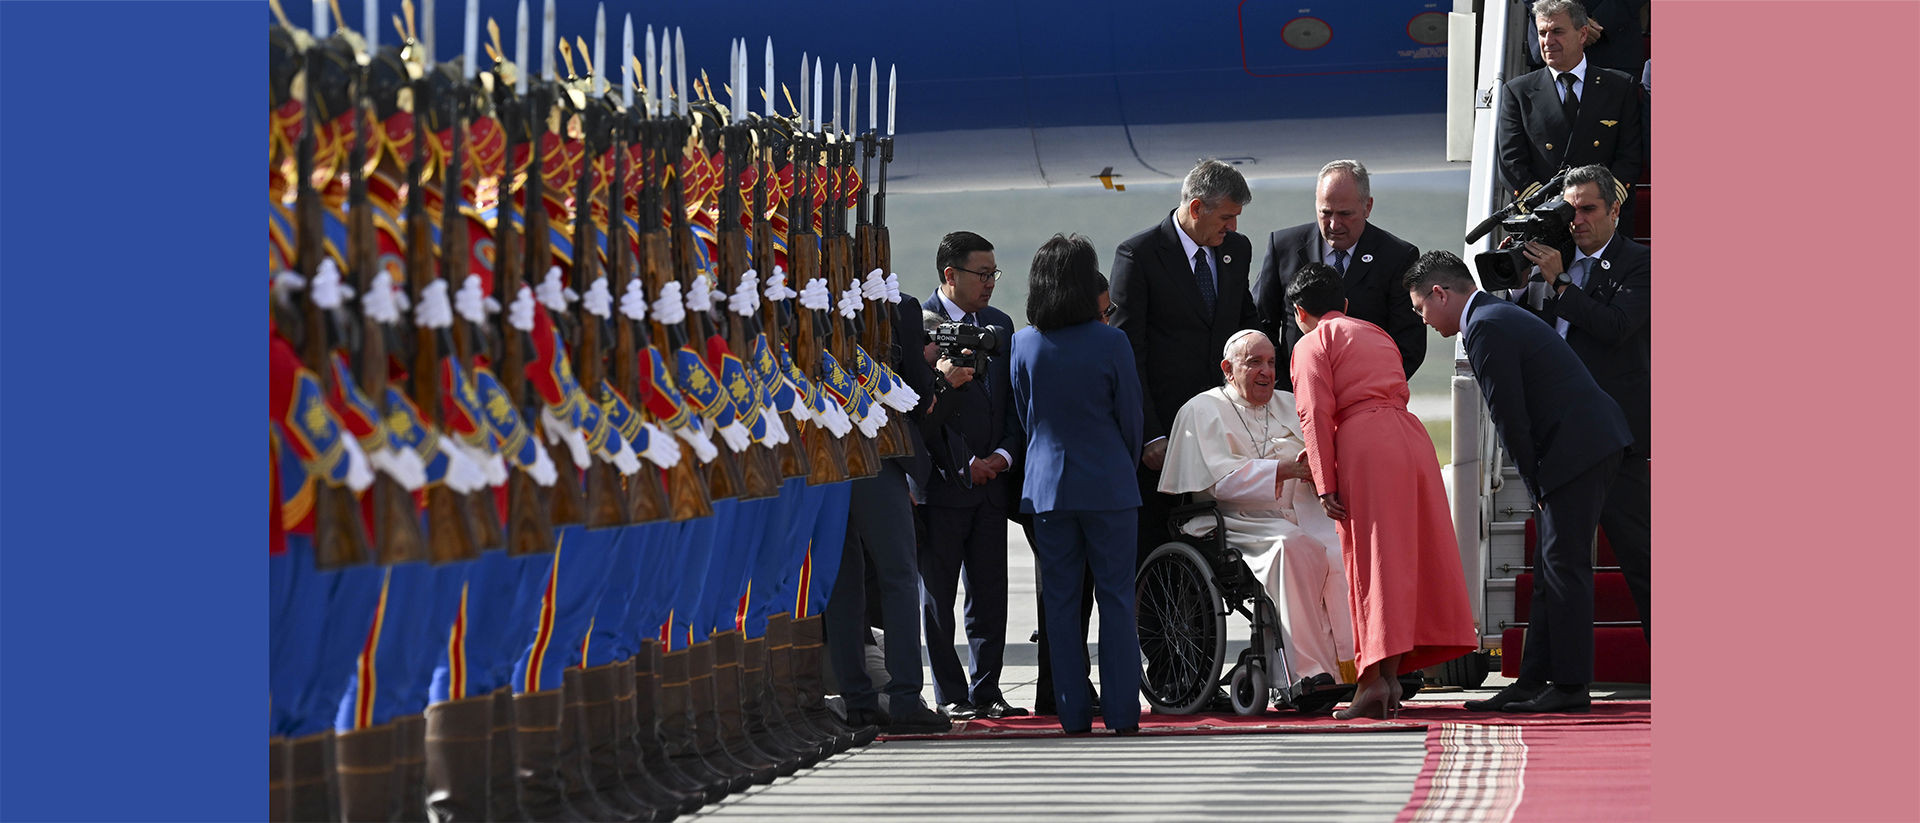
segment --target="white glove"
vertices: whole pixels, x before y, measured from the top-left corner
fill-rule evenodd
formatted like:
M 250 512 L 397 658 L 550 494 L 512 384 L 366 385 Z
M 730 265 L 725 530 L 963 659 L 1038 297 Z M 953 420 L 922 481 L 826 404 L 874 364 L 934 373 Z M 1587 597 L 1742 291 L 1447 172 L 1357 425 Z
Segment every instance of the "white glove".
M 508 477 L 507 467 L 504 457 L 496 452 L 489 455 L 486 461 L 481 464 L 490 486 L 498 487 L 506 484 Z
M 839 312 L 843 317 L 851 319 L 858 316 L 864 305 L 859 287 L 851 285 L 840 297 L 838 308 Z
M 352 289 L 343 284 L 341 274 L 337 266 L 331 258 L 323 258 L 320 263 L 312 285 L 311 297 L 319 307 L 326 310 L 338 309 L 344 299 L 352 296 Z
M 817 419 L 837 438 L 842 438 L 852 430 L 852 423 L 845 411 L 829 399 L 825 404 L 825 410 L 824 415 L 817 415 Z
M 776 301 L 793 298 L 797 293 L 787 287 L 785 271 L 782 266 L 776 265 L 773 276 L 768 279 L 764 293 L 767 300 Z
M 536 440 L 533 445 L 536 451 L 534 464 L 526 469 L 527 473 L 542 487 L 552 487 L 557 480 L 557 468 L 544 446 Z
M 765 421 L 767 434 L 766 441 L 768 445 L 781 445 L 790 441 L 776 409 L 769 405 L 761 405 L 761 418 Z
M 536 290 L 536 295 L 540 302 L 551 310 L 558 312 L 566 312 L 568 303 L 579 300 L 579 295 L 564 285 L 561 271 L 558 265 L 550 268 L 545 277 Z
M 670 281 L 662 287 L 659 298 L 652 303 L 652 314 L 655 320 L 669 326 L 683 323 L 687 312 L 681 301 L 680 284 L 676 281 Z
M 589 464 L 590 454 L 584 436 L 571 425 L 555 417 L 550 409 L 543 406 L 540 412 L 542 422 L 550 443 L 565 443 L 568 447 L 576 467 L 584 467 Z
M 487 482 L 484 470 L 470 458 L 464 450 L 455 443 L 456 437 L 444 435 L 438 439 L 439 450 L 448 458 L 448 466 L 444 481 L 448 488 L 460 494 L 465 494 L 484 488 Z
M 887 424 L 888 416 L 884 406 L 880 404 L 869 404 L 869 413 L 861 420 L 857 424 L 863 434 L 870 438 L 876 436 L 879 430 Z
M 704 312 L 710 310 L 712 303 L 712 298 L 705 276 L 699 276 L 694 278 L 685 298 L 685 303 L 688 311 L 695 312 Z
M 375 275 L 370 285 L 369 292 L 361 298 L 365 314 L 379 323 L 389 324 L 398 322 L 401 317 L 396 301 L 390 274 L 383 270 Z
M 373 483 L 374 475 L 368 457 L 355 438 L 343 431 L 340 438 L 348 460 L 347 476 L 345 481 L 349 489 L 355 493 L 363 491 Z
M 887 297 L 887 301 L 891 303 L 897 304 L 901 302 L 901 293 L 899 287 L 899 279 L 897 273 L 890 273 L 886 279 Z
M 422 290 L 421 301 L 414 311 L 416 326 L 438 329 L 451 326 L 453 318 L 452 309 L 448 296 L 448 287 L 445 279 L 436 279 Z
M 393 282 L 391 288 L 391 293 L 393 301 L 400 313 L 404 314 L 411 310 L 411 299 L 403 283 Z
M 611 454 L 601 453 L 625 476 L 630 476 L 640 471 L 641 465 L 630 444 L 621 438 L 619 451 Z
M 508 322 L 513 328 L 525 332 L 531 332 L 534 328 L 534 310 L 536 305 L 532 290 L 527 286 L 523 284 L 510 307 L 508 313 Z
M 675 439 L 664 430 L 650 423 L 642 422 L 641 424 L 647 436 L 647 449 L 641 454 L 659 468 L 671 468 L 677 464 L 681 458 L 681 452 Z
M 751 434 L 738 420 L 718 429 L 718 432 L 731 451 L 738 453 L 744 451 L 751 443 Z
M 645 321 L 647 317 L 647 311 L 648 305 L 640 279 L 630 280 L 628 286 L 620 301 L 620 309 L 623 315 L 634 321 Z
M 810 310 L 829 310 L 832 306 L 832 295 L 824 278 L 814 278 L 799 292 L 798 296 L 803 307 Z
M 603 276 L 596 279 L 591 285 L 583 300 L 583 304 L 589 312 L 603 319 L 611 318 L 612 297 L 607 279 Z
M 797 422 L 809 422 L 815 417 L 804 393 L 787 378 L 783 376 L 780 379 L 786 382 L 793 392 L 795 397 L 790 409 L 788 411 Z
M 881 399 L 883 403 L 900 412 L 908 412 L 917 407 L 920 398 L 917 393 L 906 385 L 903 381 L 896 378 L 892 381 L 892 385 Z
M 477 275 L 470 274 L 465 279 L 461 288 L 454 296 L 454 307 L 461 317 L 471 324 L 485 325 L 488 300 L 481 288 L 481 278 Z
M 283 270 L 272 277 L 270 290 L 276 301 L 283 306 L 290 306 L 290 293 L 303 290 L 307 287 L 307 280 L 297 273 L 289 270 Z
M 868 300 L 883 301 L 887 299 L 887 294 L 885 274 L 881 268 L 875 268 L 866 275 L 862 288 L 863 297 Z
M 711 442 L 708 436 L 700 426 L 696 424 L 677 428 L 674 433 L 694 448 L 697 461 L 703 464 L 710 462 L 718 455 L 718 450 Z
M 426 475 L 424 462 L 418 452 L 411 447 L 404 447 L 397 451 L 386 447 L 382 447 L 373 451 L 369 456 L 370 463 L 377 469 L 387 474 L 408 491 L 416 491 L 426 485 Z
M 759 306 L 758 277 L 756 270 L 750 269 L 741 275 L 739 284 L 727 302 L 729 309 L 741 317 L 751 317 L 757 310 Z

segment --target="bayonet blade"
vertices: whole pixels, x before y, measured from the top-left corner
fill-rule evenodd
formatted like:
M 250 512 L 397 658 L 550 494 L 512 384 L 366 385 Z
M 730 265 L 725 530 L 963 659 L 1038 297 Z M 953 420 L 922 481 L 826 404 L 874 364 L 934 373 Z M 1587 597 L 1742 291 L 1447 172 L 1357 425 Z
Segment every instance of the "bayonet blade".
M 893 137 L 895 132 L 895 123 L 897 94 L 897 65 L 890 65 L 888 120 L 887 137 Z
M 877 75 L 877 57 L 870 62 L 869 86 L 869 132 L 877 132 L 877 92 L 878 88 Z
M 770 119 L 775 115 L 775 105 L 773 91 L 777 88 L 775 80 L 775 69 L 773 44 L 770 35 L 766 41 L 764 63 L 764 73 L 765 77 L 763 86 L 764 100 L 764 115 Z
M 544 81 L 551 82 L 555 79 L 555 49 L 556 23 L 555 0 L 545 0 L 543 10 L 542 57 L 542 76 Z
M 527 0 L 520 0 L 517 10 L 515 52 L 516 75 L 515 90 L 517 94 L 523 97 L 527 94 L 530 68 L 528 61 L 530 30 L 528 5 Z M 375 0 L 368 0 L 370 6 Z
M 463 60 L 463 79 L 470 82 L 475 78 L 478 66 L 477 54 L 478 48 L 478 0 L 467 0 L 464 25 Z
M 841 83 L 841 67 L 836 63 L 833 87 L 833 102 L 831 124 L 833 131 L 837 134 L 841 132 L 840 126 L 842 114 Z
M 604 1 L 597 6 L 595 26 L 595 36 L 593 50 L 592 75 L 591 90 L 596 98 L 603 98 L 608 87 L 606 76 L 608 72 L 605 56 L 606 27 Z
M 690 99 L 690 90 L 687 84 L 686 66 L 683 33 L 681 28 L 675 27 L 674 46 L 676 65 L 676 87 L 679 91 L 679 99 L 678 114 L 683 117 L 687 116 Z
M 623 108 L 631 109 L 633 105 L 633 89 L 634 85 L 633 64 L 634 51 L 633 42 L 633 29 L 630 13 L 623 20 L 622 60 L 621 64 L 623 81 L 622 102 Z

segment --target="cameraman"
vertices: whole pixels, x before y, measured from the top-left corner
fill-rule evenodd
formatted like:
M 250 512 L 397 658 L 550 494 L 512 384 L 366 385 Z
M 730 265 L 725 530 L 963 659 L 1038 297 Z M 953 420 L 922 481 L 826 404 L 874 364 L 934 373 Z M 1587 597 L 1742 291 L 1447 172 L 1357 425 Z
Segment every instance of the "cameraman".
M 1566 174 L 1561 197 L 1575 209 L 1570 225 L 1575 247 L 1572 263 L 1563 265 L 1560 251 L 1537 242 L 1526 243 L 1522 253 L 1538 267 L 1538 281 L 1512 293 L 1515 301 L 1556 328 L 1605 392 L 1618 402 L 1635 439 L 1608 497 L 1599 522 L 1612 545 L 1640 613 L 1643 629 L 1650 641 L 1648 548 L 1650 540 L 1649 430 L 1650 423 L 1650 248 L 1616 232 L 1620 206 L 1615 178 L 1606 166 L 1596 164 L 1575 168 Z
M 937 702 L 953 718 L 1025 716 L 1027 710 L 1008 706 L 1000 687 L 1007 619 L 1007 511 L 1010 485 L 1001 474 L 1011 469 L 1025 449 L 1025 440 L 1013 411 L 1007 353 L 1010 340 L 1002 339 L 982 373 L 942 358 L 937 369 L 952 388 L 938 389 L 933 421 L 923 432 L 938 470 L 929 480 L 925 510 L 929 536 L 919 558 L 926 640 Z M 964 231 L 947 234 L 939 244 L 936 261 L 943 284 L 926 302 L 927 309 L 955 322 L 1010 331 L 1014 323 L 1007 314 L 988 305 L 999 275 L 991 242 L 974 233 Z M 971 676 L 962 670 L 954 650 L 954 599 L 962 570 L 966 576 L 966 628 L 970 649 Z

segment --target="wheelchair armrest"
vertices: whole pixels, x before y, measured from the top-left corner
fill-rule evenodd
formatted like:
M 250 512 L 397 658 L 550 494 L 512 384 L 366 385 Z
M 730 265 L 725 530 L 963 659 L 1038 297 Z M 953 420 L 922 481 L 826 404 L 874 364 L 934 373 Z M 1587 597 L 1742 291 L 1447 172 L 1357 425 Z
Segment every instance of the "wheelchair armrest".
M 1168 528 L 1170 539 L 1182 540 L 1180 528 L 1192 515 L 1210 514 L 1215 521 L 1215 528 L 1211 540 L 1217 543 L 1224 541 L 1226 530 L 1223 518 L 1215 501 L 1203 501 L 1174 507 L 1169 513 Z

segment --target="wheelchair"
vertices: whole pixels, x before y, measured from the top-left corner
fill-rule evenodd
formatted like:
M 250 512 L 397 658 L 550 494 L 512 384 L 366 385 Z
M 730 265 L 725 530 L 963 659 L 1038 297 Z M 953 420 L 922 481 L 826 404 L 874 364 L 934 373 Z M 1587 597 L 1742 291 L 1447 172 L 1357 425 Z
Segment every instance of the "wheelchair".
M 1353 684 L 1320 685 L 1307 678 L 1295 679 L 1283 649 L 1277 607 L 1237 550 L 1226 544 L 1225 522 L 1213 501 L 1183 504 L 1172 510 L 1167 527 L 1172 540 L 1156 548 L 1139 569 L 1136 586 L 1137 624 L 1143 667 L 1141 690 L 1155 713 L 1176 715 L 1227 708 L 1218 701 L 1222 686 L 1233 711 L 1241 717 L 1264 712 L 1268 705 L 1308 713 L 1326 712 L 1353 695 Z M 1223 677 L 1221 673 L 1227 653 L 1227 615 L 1237 612 L 1251 622 L 1253 640 Z M 1193 537 L 1180 530 L 1188 521 L 1211 516 L 1215 528 L 1205 537 Z

